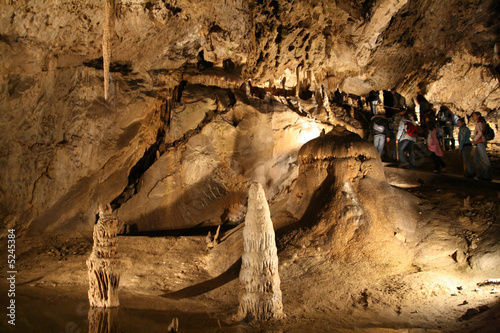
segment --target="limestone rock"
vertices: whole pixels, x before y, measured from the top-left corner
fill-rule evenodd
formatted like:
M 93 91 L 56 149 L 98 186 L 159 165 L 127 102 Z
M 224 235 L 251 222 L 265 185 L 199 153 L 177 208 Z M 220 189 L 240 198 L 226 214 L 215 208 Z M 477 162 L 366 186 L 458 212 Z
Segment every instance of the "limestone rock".
M 353 131 L 357 128 L 345 119 L 346 110 L 329 107 L 324 98 L 338 88 L 349 94 L 364 95 L 373 89 L 388 89 L 394 86 L 411 102 L 416 93 L 423 93 L 434 102 L 448 104 L 461 115 L 473 111 L 497 108 L 498 91 L 498 4 L 491 0 L 474 3 L 453 0 L 445 5 L 440 1 L 415 0 L 309 2 L 227 0 L 216 6 L 209 2 L 185 0 L 169 1 L 115 0 L 113 33 L 109 37 L 109 99 L 104 99 L 104 67 L 102 39 L 106 22 L 105 1 L 59 2 L 40 0 L 30 2 L 6 1 L 0 14 L 0 102 L 2 109 L 0 148 L 0 216 L 5 225 L 33 233 L 89 233 L 93 227 L 91 213 L 96 203 L 113 201 L 125 191 L 127 199 L 138 191 L 137 179 L 153 164 L 153 158 L 164 156 L 166 146 L 177 144 L 175 151 L 185 157 L 179 148 L 200 131 L 199 125 L 228 107 L 220 96 L 221 89 L 236 94 L 249 83 L 250 98 L 239 100 L 250 107 L 237 110 L 240 114 L 229 122 L 244 120 L 234 133 L 253 135 L 241 127 L 257 124 L 272 131 L 287 130 L 288 135 L 306 137 L 314 131 L 297 130 L 293 117 L 281 117 L 282 111 L 324 123 L 341 125 Z M 261 150 L 249 171 L 236 162 L 235 173 L 243 172 L 246 181 L 249 173 L 272 174 L 273 181 L 284 185 L 269 188 L 273 198 L 292 184 L 291 169 L 295 159 L 274 155 L 270 166 L 269 154 L 260 154 L 271 146 L 256 136 L 254 142 Z M 210 153 L 205 151 L 196 162 L 182 165 L 187 170 L 206 165 L 211 172 L 220 160 L 207 157 Z M 162 177 L 152 194 L 156 196 L 173 183 Z M 197 85 L 205 97 L 196 100 L 194 92 L 181 89 L 186 84 Z M 158 212 L 158 219 L 165 214 L 157 202 L 145 210 Z M 197 68 L 201 53 L 212 68 Z M 234 141 L 229 132 L 225 149 L 232 154 Z M 249 119 L 256 109 L 266 115 L 258 121 Z M 287 119 L 287 126 L 272 125 L 276 118 Z M 199 176 L 187 180 L 192 185 L 201 180 Z M 185 198 L 190 203 L 204 197 Z M 217 212 L 226 208 L 226 201 Z M 248 146 L 236 149 L 248 151 Z M 229 169 L 225 164 L 222 173 Z
M 198 115 L 194 124 L 187 122 L 193 127 L 199 126 L 199 131 L 187 136 L 185 145 L 176 145 L 159 157 L 140 178 L 134 195 L 117 209 L 117 215 L 120 219 L 142 231 L 192 227 L 202 224 L 209 225 L 218 225 L 232 219 L 241 221 L 241 212 L 244 208 L 247 194 L 245 190 L 247 181 L 255 179 L 264 184 L 274 199 L 287 195 L 291 190 L 292 185 L 297 176 L 297 158 L 299 149 L 303 143 L 319 135 L 322 129 L 329 127 L 314 120 L 301 117 L 284 106 L 273 101 L 275 112 L 263 112 L 242 101 L 236 96 L 236 104 L 228 109 L 215 111 L 211 121 L 196 125 L 196 121 L 200 122 L 200 116 L 213 110 L 213 102 L 205 104 L 196 101 L 209 101 L 211 94 L 206 90 L 197 91 L 195 86 L 187 85 L 184 105 L 197 104 L 192 113 Z M 261 102 L 261 109 L 271 104 Z M 173 113 L 178 112 L 175 107 Z
M 383 262 L 395 269 L 405 268 L 412 262 L 412 244 L 416 239 L 416 208 L 406 193 L 391 187 L 386 181 L 381 162 L 374 146 L 363 140 L 357 135 L 340 128 L 334 128 L 331 132 L 309 142 L 302 147 L 299 154 L 300 168 L 296 186 L 289 199 L 288 210 L 305 223 L 313 223 L 318 221 L 312 228 L 310 233 L 303 237 L 302 244 L 306 246 L 320 246 L 327 253 L 338 260 L 369 261 L 374 259 L 378 262 Z M 404 236 L 405 242 L 399 240 Z

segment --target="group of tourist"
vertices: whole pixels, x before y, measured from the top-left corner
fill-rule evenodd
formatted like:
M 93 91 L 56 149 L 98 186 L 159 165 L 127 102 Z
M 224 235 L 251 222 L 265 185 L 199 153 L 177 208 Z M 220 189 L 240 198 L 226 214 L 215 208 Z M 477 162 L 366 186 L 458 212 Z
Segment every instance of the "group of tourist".
M 472 133 L 467 124 L 465 118 L 458 118 L 447 106 L 442 105 L 436 114 L 433 104 L 428 102 L 423 95 L 417 95 L 417 102 L 420 108 L 420 124 L 416 123 L 414 110 L 406 105 L 406 99 L 394 90 L 384 92 L 384 100 L 383 105 L 385 112 L 375 106 L 382 103 L 376 91 L 371 91 L 366 101 L 370 106 L 372 116 L 369 127 L 373 142 L 381 158 L 386 147 L 389 157 L 400 162 L 400 167 L 415 170 L 415 160 L 414 145 L 419 137 L 424 138 L 428 152 L 434 162 L 434 172 L 439 173 L 445 171 L 446 164 L 443 160 L 444 151 L 455 150 L 455 139 L 453 134 L 455 125 L 459 126 L 458 143 L 458 148 L 462 156 L 464 164 L 464 176 L 468 178 L 474 178 L 477 170 L 478 178 L 484 180 L 492 180 L 492 168 L 486 150 L 487 140 L 485 136 L 486 122 L 479 112 L 473 112 L 469 120 L 476 124 Z M 473 145 L 477 146 L 473 155 Z

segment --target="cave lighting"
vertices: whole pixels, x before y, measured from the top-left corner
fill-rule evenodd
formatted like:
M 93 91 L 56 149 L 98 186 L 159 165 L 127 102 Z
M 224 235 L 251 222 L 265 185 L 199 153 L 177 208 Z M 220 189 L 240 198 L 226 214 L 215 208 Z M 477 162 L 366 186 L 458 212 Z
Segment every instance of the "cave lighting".
M 299 130 L 298 143 L 303 144 L 319 136 L 321 132 L 317 125 L 314 121 L 310 120 L 306 120 L 301 129 Z

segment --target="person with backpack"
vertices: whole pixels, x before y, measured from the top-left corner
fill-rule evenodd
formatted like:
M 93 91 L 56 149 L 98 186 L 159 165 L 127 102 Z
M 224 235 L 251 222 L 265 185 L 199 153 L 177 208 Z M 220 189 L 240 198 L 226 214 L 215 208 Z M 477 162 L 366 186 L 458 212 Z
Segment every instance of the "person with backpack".
M 443 131 L 443 138 L 446 151 L 450 150 L 450 146 L 451 144 L 451 149 L 455 150 L 455 141 L 453 137 L 454 126 L 453 122 L 454 116 L 453 112 L 445 105 L 441 105 L 440 109 L 437 115 L 438 121 Z
M 389 125 L 387 119 L 383 115 L 379 113 L 371 119 L 370 126 L 370 133 L 373 137 L 373 141 L 375 146 L 376 147 L 380 157 L 382 157 L 382 155 L 385 143 L 390 141 L 390 136 Z
M 472 120 L 476 123 L 473 135 L 473 142 L 476 146 L 474 153 L 474 163 L 479 173 L 479 179 L 483 180 L 492 181 L 492 171 L 491 164 L 488 157 L 486 150 L 486 146 L 487 140 L 485 136 L 486 127 L 487 125 L 485 119 L 481 115 L 481 113 L 476 111 L 472 113 Z
M 464 176 L 467 178 L 474 178 L 475 172 L 472 160 L 472 144 L 470 140 L 471 136 L 471 130 L 466 126 L 464 118 L 459 118 L 457 122 L 459 129 L 458 139 L 459 145 L 459 150 L 462 156 L 465 170 L 464 171 Z
M 418 129 L 411 119 L 406 112 L 400 122 L 398 132 L 396 138 L 396 142 L 398 145 L 398 151 L 400 162 L 400 166 L 411 170 L 415 170 L 415 159 L 413 146 L 417 139 L 418 133 Z M 408 157 L 405 155 L 408 154 Z

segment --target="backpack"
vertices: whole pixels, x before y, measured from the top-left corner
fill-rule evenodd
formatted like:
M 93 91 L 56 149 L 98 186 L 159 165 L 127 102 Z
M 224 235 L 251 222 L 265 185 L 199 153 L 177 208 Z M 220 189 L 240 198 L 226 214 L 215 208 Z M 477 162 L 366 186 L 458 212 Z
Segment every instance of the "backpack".
M 405 124 L 405 128 L 406 134 L 410 136 L 411 137 L 417 137 L 418 135 L 418 130 L 417 126 L 416 126 L 411 122 L 406 122 Z
M 495 135 L 495 134 L 494 130 L 493 130 L 488 122 L 485 122 L 485 127 L 484 134 L 483 134 L 486 141 L 490 141 L 494 139 Z
M 379 125 L 375 123 L 373 123 L 373 130 L 376 132 L 383 133 L 385 131 L 385 127 L 381 125 Z

